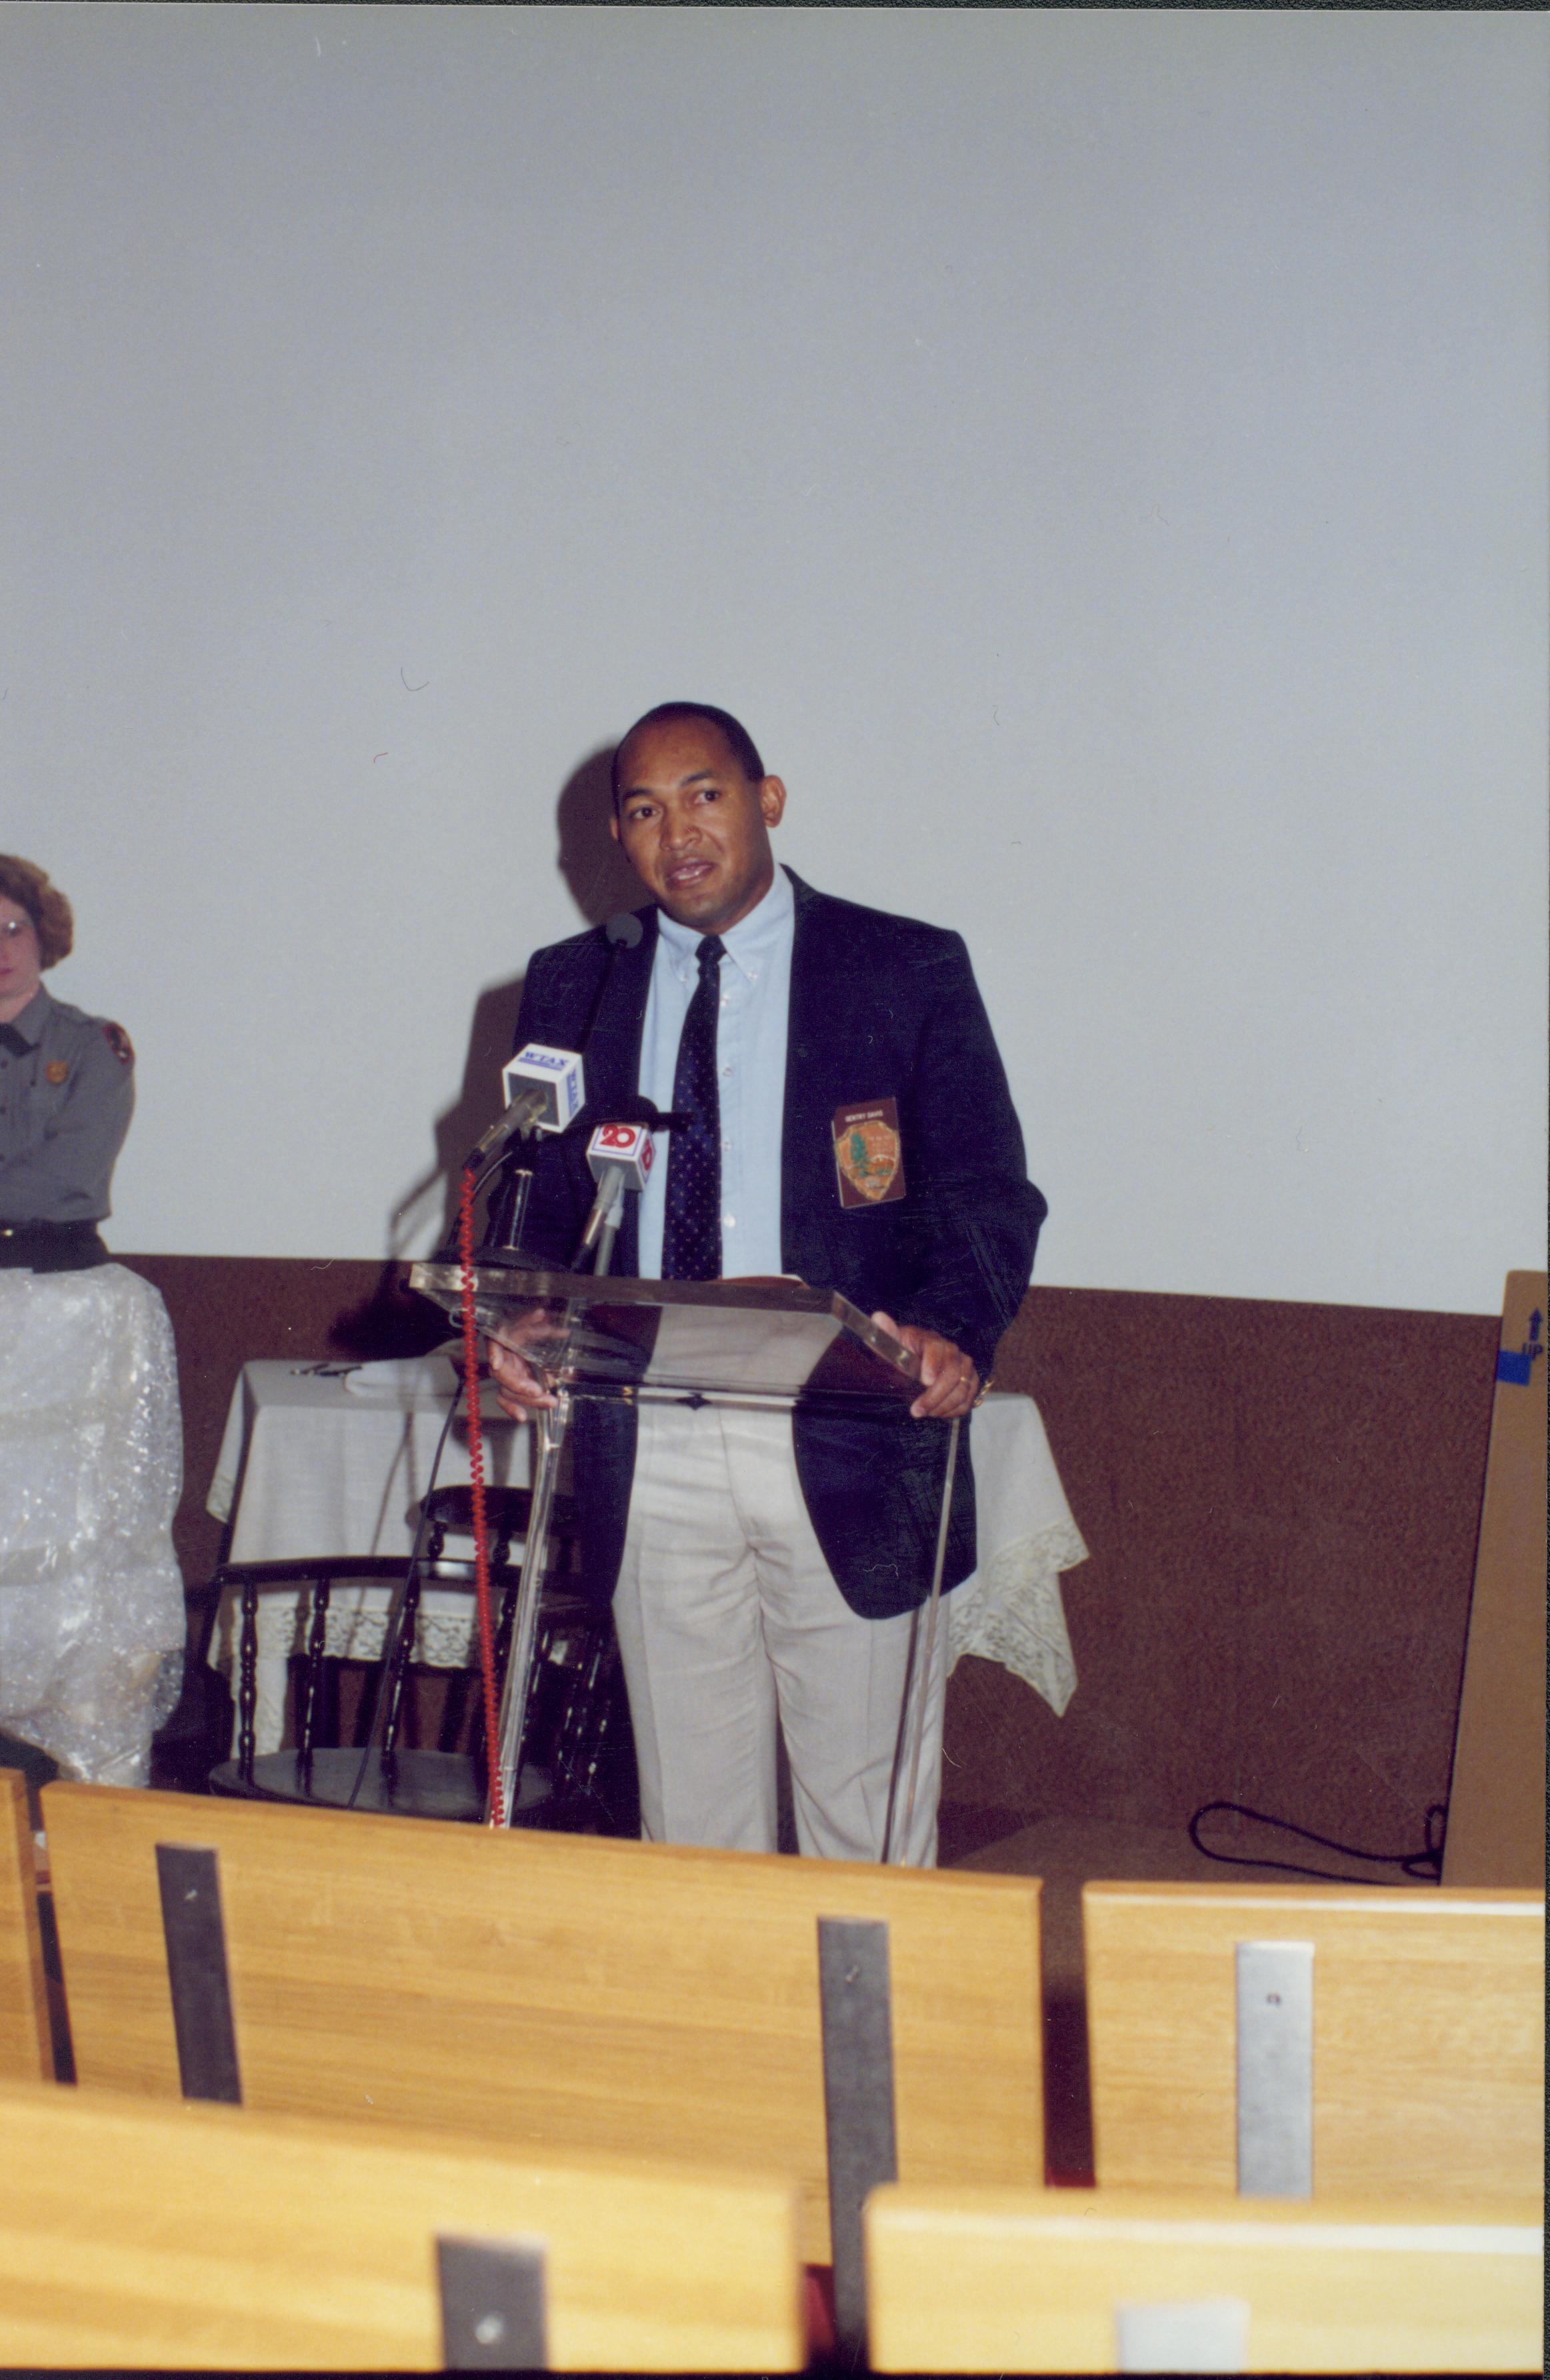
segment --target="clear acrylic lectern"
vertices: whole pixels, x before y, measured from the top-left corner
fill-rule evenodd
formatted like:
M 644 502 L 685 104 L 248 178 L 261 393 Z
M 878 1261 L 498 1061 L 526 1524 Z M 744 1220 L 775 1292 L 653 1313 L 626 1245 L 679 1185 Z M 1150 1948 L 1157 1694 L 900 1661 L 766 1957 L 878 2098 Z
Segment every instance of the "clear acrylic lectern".
M 701 1283 L 540 1271 L 519 1260 L 485 1261 L 473 1271 L 474 1307 L 481 1332 L 515 1341 L 557 1402 L 536 1415 L 538 1447 L 529 1525 L 500 1716 L 499 1772 L 506 1823 L 514 1809 L 538 1608 L 559 1457 L 575 1400 L 731 1403 L 843 1413 L 898 1413 L 920 1392 L 917 1355 L 838 1293 L 787 1278 L 747 1278 Z M 416 1262 L 409 1285 L 453 1314 L 461 1309 L 463 1275 L 457 1264 Z M 946 1524 L 946 1495 L 936 1565 L 939 1586 Z M 950 1485 L 957 1424 L 945 1478 Z

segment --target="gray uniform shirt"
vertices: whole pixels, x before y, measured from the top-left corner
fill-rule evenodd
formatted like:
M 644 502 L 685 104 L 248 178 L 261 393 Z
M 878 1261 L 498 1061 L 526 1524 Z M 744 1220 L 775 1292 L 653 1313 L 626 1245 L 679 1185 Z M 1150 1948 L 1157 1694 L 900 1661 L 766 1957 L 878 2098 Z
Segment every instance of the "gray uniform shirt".
M 132 1050 L 121 1028 L 55 1000 L 43 986 L 0 1038 L 0 1221 L 98 1221 L 110 1212 L 109 1187 L 114 1163 L 128 1129 L 134 1099 Z

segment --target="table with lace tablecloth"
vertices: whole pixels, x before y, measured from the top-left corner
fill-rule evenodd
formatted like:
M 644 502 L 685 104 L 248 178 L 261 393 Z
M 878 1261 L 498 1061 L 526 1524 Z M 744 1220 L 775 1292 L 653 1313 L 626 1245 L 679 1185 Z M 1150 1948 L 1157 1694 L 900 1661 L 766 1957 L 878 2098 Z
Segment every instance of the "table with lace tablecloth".
M 357 1366 L 250 1362 L 236 1387 L 206 1509 L 231 1526 L 226 1559 L 235 1563 L 409 1555 L 456 1376 L 445 1354 L 409 1361 Z M 975 1413 L 971 1426 L 981 1556 L 975 1573 L 946 1598 L 950 1664 L 967 1652 L 997 1662 L 1021 1677 L 1059 1714 L 1077 1682 L 1060 1597 L 1059 1573 L 1086 1559 L 1032 1399 L 996 1392 Z M 282 1742 L 288 1658 L 305 1651 L 311 1618 L 310 1587 L 268 1588 L 259 1596 L 256 1751 L 275 1751 Z M 383 1656 L 390 1587 L 340 1581 L 332 1587 L 324 1645 L 329 1656 L 373 1661 Z M 468 1590 L 426 1585 L 418 1614 L 413 1658 L 433 1666 L 467 1667 L 474 1660 L 473 1597 Z M 529 1428 L 484 1415 L 487 1476 L 497 1487 L 530 1484 Z M 211 1641 L 210 1660 L 231 1674 L 238 1659 L 238 1601 L 235 1589 L 224 1597 Z M 437 1485 L 465 1484 L 470 1476 L 467 1421 L 460 1415 L 448 1437 Z

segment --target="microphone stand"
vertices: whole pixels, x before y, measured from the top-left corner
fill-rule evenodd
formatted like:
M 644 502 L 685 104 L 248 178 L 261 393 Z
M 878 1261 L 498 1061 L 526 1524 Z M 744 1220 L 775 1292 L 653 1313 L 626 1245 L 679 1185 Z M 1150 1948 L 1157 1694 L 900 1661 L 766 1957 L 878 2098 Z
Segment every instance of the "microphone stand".
M 518 1161 L 530 1159 L 529 1135 L 523 1133 L 502 1161 L 502 1176 L 493 1191 L 486 1210 L 485 1240 L 476 1257 L 476 1262 L 521 1252 L 521 1236 L 534 1176 L 531 1161 Z
M 616 1236 L 623 1220 L 625 1195 L 641 1190 L 641 1181 L 631 1179 L 631 1168 L 617 1164 L 605 1166 L 597 1175 L 598 1187 L 588 1218 L 571 1262 L 571 1270 L 580 1271 L 590 1256 L 594 1275 L 605 1275 L 610 1269 Z M 648 1124 L 653 1132 L 678 1130 L 690 1121 L 684 1112 L 659 1111 L 651 1100 L 639 1096 L 619 1102 L 612 1113 L 613 1122 Z
M 535 1134 L 531 1125 L 522 1128 L 503 1161 L 507 1170 L 487 1205 L 485 1240 L 478 1254 L 479 1259 L 509 1263 L 522 1258 L 521 1235 L 533 1180 L 532 1165 L 513 1162 L 519 1154 L 529 1154 Z M 584 1058 L 616 963 L 623 950 L 639 947 L 644 929 L 630 912 L 621 912 L 608 918 L 604 926 L 605 959 L 579 1040 L 579 1053 Z M 615 1237 L 622 1217 L 622 1201 L 615 1199 L 605 1243 L 593 1269 L 607 1272 Z
M 594 1274 L 602 1275 L 609 1272 L 616 1233 L 622 1222 L 626 1190 L 629 1184 L 625 1167 L 608 1165 L 599 1177 L 598 1187 L 589 1217 L 572 1260 L 572 1270 L 580 1270 L 586 1257 L 595 1250 L 592 1269 Z
M 622 1185 L 609 1208 L 599 1240 L 593 1269 L 594 1275 L 606 1275 L 610 1269 L 616 1239 L 623 1219 L 624 1192 Z

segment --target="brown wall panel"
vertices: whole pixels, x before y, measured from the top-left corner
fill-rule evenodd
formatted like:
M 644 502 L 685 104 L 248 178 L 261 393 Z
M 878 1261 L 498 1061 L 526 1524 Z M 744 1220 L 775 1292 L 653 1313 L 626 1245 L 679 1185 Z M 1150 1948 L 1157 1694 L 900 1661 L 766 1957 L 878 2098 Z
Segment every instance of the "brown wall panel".
M 1017 1682 L 978 1664 L 949 1704 L 947 1795 L 1035 1815 L 1069 1814 L 1178 1826 L 1206 1798 L 1234 1799 L 1379 1850 L 1419 1845 L 1426 1803 L 1446 1796 L 1488 1436 L 1496 1326 L 1491 1318 L 1034 1288 L 1003 1344 L 998 1378 L 1038 1397 L 1070 1502 L 1092 1558 L 1067 1579 L 1067 1604 L 1080 1683 L 1060 1721 Z
M 1037 1397 L 1090 1560 L 1067 1577 L 1067 1606 L 1080 1682 L 1063 1719 L 1009 1673 L 977 1660 L 961 1664 L 949 1694 L 945 1798 L 966 1808 L 1006 1813 L 1007 1828 L 1050 1815 L 1180 1826 L 1204 1799 L 1235 1799 L 1374 1849 L 1419 1845 L 1425 1805 L 1446 1793 L 1491 1415 L 1495 1318 L 1034 1287 L 1002 1346 L 998 1378 Z M 177 1339 L 186 1438 L 186 1487 L 177 1539 L 190 1585 L 210 1575 L 220 1531 L 202 1511 L 232 1387 L 245 1359 L 407 1351 L 417 1343 L 417 1304 L 401 1292 L 402 1269 L 360 1261 L 153 1257 L 123 1259 L 162 1290 Z

